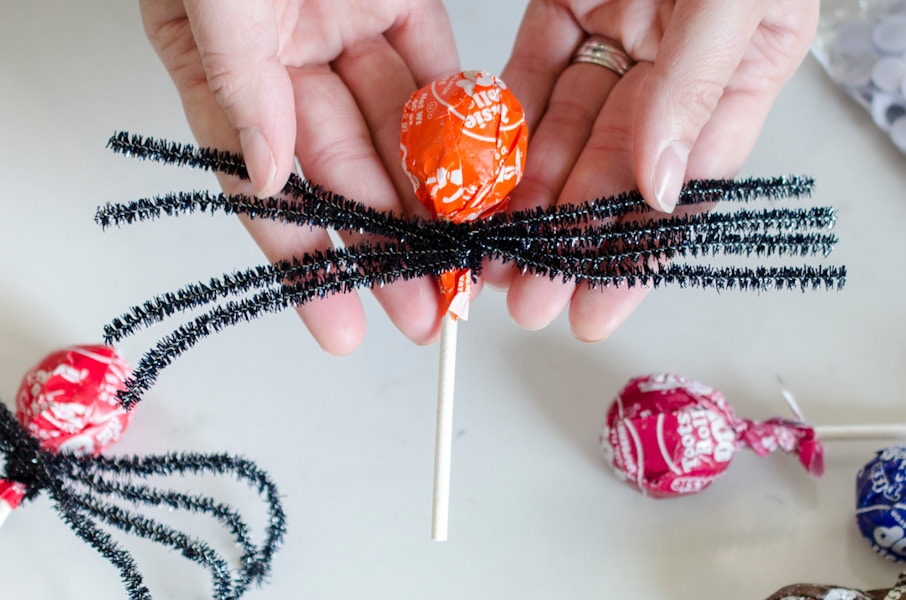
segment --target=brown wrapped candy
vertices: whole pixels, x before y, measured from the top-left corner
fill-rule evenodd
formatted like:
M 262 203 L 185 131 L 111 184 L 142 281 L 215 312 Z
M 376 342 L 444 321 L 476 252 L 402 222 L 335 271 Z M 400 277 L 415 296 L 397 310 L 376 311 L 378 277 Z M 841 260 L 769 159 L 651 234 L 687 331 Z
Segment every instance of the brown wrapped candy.
M 785 587 L 770 596 L 767 600 L 906 600 L 906 573 L 902 573 L 893 588 L 863 591 L 831 585 L 809 584 L 796 584 Z

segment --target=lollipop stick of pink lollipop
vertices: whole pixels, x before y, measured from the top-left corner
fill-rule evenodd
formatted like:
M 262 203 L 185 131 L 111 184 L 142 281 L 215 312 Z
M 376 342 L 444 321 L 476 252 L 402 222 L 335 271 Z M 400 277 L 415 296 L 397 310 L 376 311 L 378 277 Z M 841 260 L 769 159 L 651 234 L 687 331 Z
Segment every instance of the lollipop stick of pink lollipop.
M 528 135 L 521 106 L 515 98 L 495 76 L 480 71 L 466 71 L 434 82 L 414 93 L 405 106 L 401 123 L 401 156 L 404 169 L 410 178 L 416 195 L 436 218 L 461 223 L 486 216 L 505 207 L 507 196 L 522 176 Z M 439 283 L 444 299 L 441 338 L 432 529 L 432 540 L 441 541 L 447 540 L 451 465 L 452 423 L 457 318 L 467 318 L 472 273 L 466 268 L 441 274 Z
M 855 424 L 853 425 L 819 425 L 814 427 L 817 437 L 822 440 L 838 440 L 842 441 L 849 440 L 855 441 L 860 440 L 889 439 L 906 438 L 906 424 Z
M 891 439 L 906 438 L 906 424 L 901 423 L 895 424 L 858 424 L 836 425 L 817 425 L 813 426 L 817 438 L 821 440 L 844 441 L 857 441 L 879 439 Z M 785 385 L 782 379 L 778 377 L 781 387 L 781 393 L 798 420 L 805 422 L 806 420 L 794 396 Z

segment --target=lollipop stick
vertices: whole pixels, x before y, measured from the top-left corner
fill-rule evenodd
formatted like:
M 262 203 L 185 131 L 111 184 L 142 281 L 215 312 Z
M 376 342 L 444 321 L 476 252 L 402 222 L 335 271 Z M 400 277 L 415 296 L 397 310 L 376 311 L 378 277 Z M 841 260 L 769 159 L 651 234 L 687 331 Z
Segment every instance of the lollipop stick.
M 449 311 L 442 319 L 440 346 L 440 362 L 439 369 L 434 476 L 432 534 L 432 541 L 446 541 L 448 529 L 449 497 L 451 465 L 452 430 L 453 410 L 457 329 L 457 320 Z
M 906 438 L 906 424 L 879 424 L 875 425 L 829 425 L 815 426 L 814 429 L 817 437 L 822 440 L 862 440 L 900 438 Z
M 906 438 L 906 424 L 864 424 L 862 425 L 819 425 L 813 427 L 817 437 L 822 440 L 846 441 L 899 438 Z M 782 379 L 778 377 L 781 387 L 781 393 L 798 420 L 805 422 L 806 420 L 793 394 L 786 388 Z
M 10 513 L 13 511 L 12 507 L 4 500 L 0 499 L 0 527 L 2 527 Z

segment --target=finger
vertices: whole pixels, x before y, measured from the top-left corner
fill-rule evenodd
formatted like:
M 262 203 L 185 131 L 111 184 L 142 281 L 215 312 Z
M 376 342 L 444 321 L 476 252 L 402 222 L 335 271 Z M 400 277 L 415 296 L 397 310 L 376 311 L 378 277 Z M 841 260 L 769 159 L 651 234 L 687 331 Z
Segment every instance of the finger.
M 592 64 L 575 64 L 568 67 L 559 80 L 533 140 L 535 156 L 528 154 L 528 161 L 535 160 L 532 171 L 526 168 L 526 187 L 521 183 L 518 189 L 523 196 L 517 199 L 526 206 L 536 205 L 549 206 L 555 198 L 561 203 L 578 203 L 601 195 L 608 177 L 605 165 L 592 162 L 605 151 L 591 145 L 593 128 L 600 129 L 594 124 L 609 113 L 611 101 L 609 97 L 618 87 L 619 77 L 608 69 Z M 575 290 L 575 285 L 533 274 L 513 276 L 507 300 L 511 318 L 524 329 L 536 329 L 546 326 L 566 307 Z M 617 142 L 617 138 L 611 136 L 604 140 L 598 139 L 597 144 Z M 606 134 L 600 130 L 595 133 L 600 138 Z M 615 154 L 619 146 L 611 150 L 607 150 Z
M 254 189 L 259 196 L 273 195 L 283 187 L 293 166 L 293 135 L 295 127 L 290 79 L 279 57 L 279 41 L 273 3 L 265 0 L 185 0 L 186 11 L 210 89 L 232 126 L 238 133 L 242 151 Z
M 390 176 L 396 193 L 380 200 L 388 202 L 384 210 L 399 210 L 396 200 L 400 201 L 407 213 L 430 217 L 430 212 L 415 199 L 411 184 L 402 167 L 400 155 L 400 131 L 403 108 L 412 93 L 416 91 L 416 83 L 406 63 L 384 38 L 379 36 L 346 49 L 332 64 L 332 68 L 349 90 L 365 123 L 370 138 L 386 173 Z
M 651 68 L 651 63 L 640 63 L 624 76 L 620 84 L 609 97 L 605 112 L 595 125 L 588 148 L 579 160 L 569 182 L 570 192 L 589 198 L 614 195 L 633 188 L 635 178 L 632 166 L 633 123 L 635 119 L 640 95 Z M 594 288 L 579 286 L 571 300 L 569 310 L 570 327 L 575 337 L 581 341 L 594 342 L 605 339 L 632 313 L 649 292 L 649 287 L 619 285 Z
M 544 114 L 533 135 L 522 180 L 510 196 L 509 208 L 514 211 L 535 207 L 550 207 L 561 194 L 565 181 L 588 139 L 594 122 L 600 112 L 609 93 L 619 78 L 614 72 L 594 64 L 581 63 L 568 66 L 557 81 Z M 497 262 L 489 262 L 483 274 L 490 285 L 499 288 L 507 287 L 515 275 L 515 269 Z M 536 315 L 535 319 L 530 319 L 516 303 L 517 323 L 532 329 L 542 326 L 551 319 L 550 310 L 539 312 L 527 306 L 525 312 Z
M 416 5 L 400 22 L 386 32 L 385 36 L 412 73 L 417 87 L 421 87 L 433 81 L 459 71 L 459 59 L 449 18 L 443 3 L 438 0 L 430 0 L 425 2 L 411 3 Z
M 543 0 L 530 0 L 518 32 L 512 54 L 500 76 L 520 102 L 526 115 L 526 122 L 531 135 L 542 117 L 555 84 L 568 65 L 572 55 L 586 35 L 569 12 L 554 3 Z
M 178 3 L 153 2 L 149 1 L 142 4 L 146 28 L 176 84 L 185 108 L 187 119 L 194 136 L 201 146 L 236 151 L 239 147 L 239 139 L 225 113 L 208 87 L 205 72 L 183 13 L 180 17 Z M 358 347 L 364 337 L 365 323 L 364 311 L 356 294 L 343 294 L 312 301 L 295 309 L 323 350 L 333 354 L 346 354 Z M 269 261 L 274 262 L 302 254 L 315 248 L 325 248 L 333 246 L 326 232 L 283 225 L 273 222 L 242 218 L 242 221 Z M 249 182 L 223 176 L 218 178 L 225 192 L 232 194 L 255 194 Z
M 586 35 L 571 14 L 549 2 L 534 0 L 527 6 L 511 56 L 504 69 L 501 77 L 522 105 L 531 139 L 523 179 L 510 197 L 510 210 L 551 205 L 558 196 L 571 166 L 587 138 L 587 132 L 612 83 L 604 69 L 585 79 L 584 73 L 594 73 L 595 65 L 569 65 L 572 56 Z M 517 274 L 514 269 L 497 261 L 486 261 L 482 275 L 493 288 L 506 289 Z M 518 301 L 510 315 L 522 326 L 528 329 L 544 327 L 551 319 L 536 313 Z M 566 125 L 564 132 L 557 131 L 558 123 Z M 528 319 L 528 314 L 536 314 L 536 318 Z
M 687 178 L 726 178 L 735 176 L 752 151 L 771 107 L 782 89 L 793 75 L 807 54 L 817 25 L 819 14 L 819 2 L 796 2 L 791 10 L 770 11 L 763 21 L 763 29 L 770 32 L 754 40 L 747 54 L 729 82 L 717 108 L 703 129 L 690 156 L 687 172 Z
M 763 2 L 748 0 L 678 0 L 669 21 L 654 64 L 639 100 L 636 127 L 635 163 L 638 187 L 649 204 L 668 213 L 673 210 L 685 177 L 689 155 L 700 133 L 715 111 L 729 81 L 737 68 L 764 13 Z
M 310 301 L 296 308 L 297 313 L 313 337 L 324 351 L 334 355 L 346 355 L 358 348 L 364 339 L 366 328 L 366 317 L 360 300 L 356 292 L 335 294 Z M 307 228 L 265 220 L 252 220 L 243 218 L 243 222 L 253 238 L 271 262 L 297 257 L 317 249 L 331 248 L 333 244 L 328 235 L 323 229 Z
M 310 179 L 338 193 L 379 210 L 401 212 L 401 204 L 393 183 L 372 142 L 371 133 L 355 99 L 339 76 L 326 66 L 291 69 L 298 115 L 296 152 L 305 175 Z M 402 333 L 417 343 L 430 343 L 439 336 L 440 303 L 436 284 L 428 278 L 399 282 L 374 290 L 375 296 L 394 323 Z M 350 236 L 347 240 L 354 241 L 360 236 Z
M 686 172 L 687 179 L 717 178 L 730 178 L 734 177 L 751 153 L 776 95 L 758 95 L 745 92 L 725 94 L 719 105 L 701 132 L 695 146 L 690 154 Z
M 569 310 L 569 323 L 574 336 L 578 340 L 589 343 L 599 342 L 609 337 L 632 313 L 641 303 L 652 289 L 645 287 L 628 287 L 624 285 L 619 287 L 596 289 L 579 289 L 572 299 Z
M 321 348 L 330 354 L 339 355 L 349 354 L 359 346 L 364 338 L 366 327 L 365 314 L 357 293 L 333 295 L 310 301 L 296 308 L 296 312 Z M 267 220 L 260 220 L 240 217 L 245 227 L 271 263 L 302 255 L 315 249 L 329 248 L 334 245 L 324 229 L 302 228 Z M 186 102 L 188 119 L 194 135 L 201 145 L 232 150 L 239 142 L 224 113 L 206 86 L 198 86 L 196 94 L 189 94 Z M 218 178 L 224 191 L 229 194 L 254 194 L 250 182 L 224 176 Z

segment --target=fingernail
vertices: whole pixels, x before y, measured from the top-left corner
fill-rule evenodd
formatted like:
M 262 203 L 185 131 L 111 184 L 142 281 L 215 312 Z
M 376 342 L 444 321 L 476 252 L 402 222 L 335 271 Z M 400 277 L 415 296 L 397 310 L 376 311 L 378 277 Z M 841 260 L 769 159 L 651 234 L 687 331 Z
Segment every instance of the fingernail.
M 689 144 L 681 142 L 673 142 L 665 148 L 658 160 L 655 171 L 655 201 L 663 212 L 672 213 L 677 203 L 682 186 L 684 182 L 686 167 L 690 150 Z
M 264 197 L 277 192 L 271 190 L 274 184 L 277 168 L 272 152 L 263 135 L 259 130 L 250 127 L 239 130 L 240 143 L 243 155 L 249 174 L 250 179 L 258 197 Z M 266 178 L 262 181 L 262 173 L 267 173 Z

